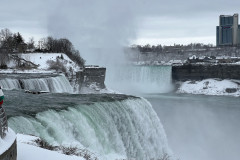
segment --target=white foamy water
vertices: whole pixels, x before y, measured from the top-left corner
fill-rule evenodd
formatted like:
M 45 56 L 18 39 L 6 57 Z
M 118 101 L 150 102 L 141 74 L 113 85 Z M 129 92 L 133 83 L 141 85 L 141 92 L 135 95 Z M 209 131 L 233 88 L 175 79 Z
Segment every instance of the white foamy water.
M 0 82 L 0 87 L 1 85 L 3 89 L 11 90 L 14 89 L 21 89 L 21 87 L 19 81 L 16 79 L 4 78 L 6 79 L 1 79 Z
M 173 88 L 172 83 L 171 70 L 171 66 L 128 66 L 122 67 L 124 66 L 120 67 L 117 67 L 107 72 L 106 83 L 109 88 L 120 91 L 121 92 L 130 94 L 153 93 L 165 93 L 170 92 Z
M 0 84 L 3 88 L 4 89 L 8 90 L 17 89 L 34 90 L 51 92 L 54 93 L 61 93 L 65 92 L 69 93 L 73 93 L 73 89 L 66 77 L 64 75 L 60 75 L 55 77 L 37 78 L 30 78 L 32 79 L 24 78 L 17 79 L 9 78 L 5 78 L 0 80 Z
M 77 146 L 81 148 L 86 148 L 95 154 L 100 159 L 108 159 L 110 160 L 118 158 L 134 158 L 144 160 L 162 157 L 164 151 L 165 152 L 171 154 L 169 150 L 165 133 L 162 125 L 157 115 L 154 111 L 150 103 L 143 99 L 134 98 L 121 101 L 109 102 L 99 102 L 89 105 L 80 105 L 75 107 L 71 107 L 66 110 L 58 111 L 51 110 L 39 113 L 35 117 L 29 118 L 21 116 L 13 117 L 9 118 L 9 124 L 16 132 L 35 135 L 40 137 L 52 144 L 70 146 Z

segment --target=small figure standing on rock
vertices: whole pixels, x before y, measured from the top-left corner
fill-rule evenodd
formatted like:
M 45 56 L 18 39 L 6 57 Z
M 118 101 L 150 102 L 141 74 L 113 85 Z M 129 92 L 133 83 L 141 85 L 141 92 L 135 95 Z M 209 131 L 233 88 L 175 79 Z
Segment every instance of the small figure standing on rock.
M 0 88 L 0 107 L 1 107 L 3 103 L 4 96 L 1 85 Z

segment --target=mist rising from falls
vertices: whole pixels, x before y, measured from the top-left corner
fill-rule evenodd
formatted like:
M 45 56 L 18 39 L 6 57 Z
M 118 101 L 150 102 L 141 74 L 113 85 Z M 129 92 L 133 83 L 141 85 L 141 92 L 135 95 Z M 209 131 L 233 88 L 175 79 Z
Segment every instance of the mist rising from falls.
M 66 77 L 63 75 L 59 75 L 54 77 L 38 78 L 19 78 L 21 79 L 5 78 L 0 80 L 0 84 L 3 88 L 4 89 L 8 90 L 17 89 L 31 90 L 44 91 L 55 93 L 64 93 L 62 92 L 72 93 L 73 91 L 73 89 Z
M 74 107 L 70 107 L 66 110 L 58 111 L 51 110 L 39 113 L 34 117 L 30 118 L 19 116 L 9 118 L 9 126 L 18 133 L 32 134 L 40 137 L 52 144 L 59 144 L 67 146 L 77 146 L 81 148 L 86 148 L 97 155 L 98 158 L 103 159 L 108 159 L 110 160 L 118 158 L 134 158 L 142 160 L 146 160 L 152 158 L 158 158 L 162 157 L 163 151 L 169 153 L 167 141 L 165 133 L 160 121 L 152 107 L 146 100 L 137 98 L 130 98 L 126 100 L 111 102 L 99 102 L 89 105 L 81 105 Z
M 109 69 L 107 73 L 106 83 L 109 88 L 120 91 L 121 92 L 130 94 L 153 93 L 163 93 L 170 92 L 173 88 L 172 83 L 171 72 L 171 66 L 142 66 L 124 65 L 126 66 L 116 67 L 112 68 L 114 69 Z

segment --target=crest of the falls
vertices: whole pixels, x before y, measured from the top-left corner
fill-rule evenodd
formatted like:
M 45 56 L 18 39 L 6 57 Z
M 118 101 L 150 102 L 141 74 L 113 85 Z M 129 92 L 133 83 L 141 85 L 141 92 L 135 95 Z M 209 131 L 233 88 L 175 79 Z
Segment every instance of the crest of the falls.
M 70 107 L 66 110 L 57 111 L 53 110 L 44 111 L 39 113 L 33 117 L 17 116 L 9 118 L 9 125 L 18 133 L 32 134 L 40 137 L 52 144 L 71 146 L 77 146 L 81 148 L 86 148 L 95 154 L 100 159 L 106 159 L 110 160 L 120 158 L 134 158 L 140 160 L 148 160 L 152 158 L 161 158 L 165 152 L 171 154 L 169 150 L 165 133 L 162 125 L 158 117 L 154 111 L 150 103 L 141 98 L 129 98 L 125 100 L 109 102 L 96 102 L 92 104 L 84 104 Z
M 38 78 L 31 78 L 25 77 L 27 78 L 22 77 L 18 78 L 19 77 L 13 78 L 4 78 L 0 80 L 0 84 L 3 88 L 7 90 L 18 89 L 32 90 L 45 91 L 55 93 L 62 93 L 64 92 L 71 93 L 73 92 L 73 88 L 70 84 L 66 77 L 63 75 L 58 75 L 58 76 Z

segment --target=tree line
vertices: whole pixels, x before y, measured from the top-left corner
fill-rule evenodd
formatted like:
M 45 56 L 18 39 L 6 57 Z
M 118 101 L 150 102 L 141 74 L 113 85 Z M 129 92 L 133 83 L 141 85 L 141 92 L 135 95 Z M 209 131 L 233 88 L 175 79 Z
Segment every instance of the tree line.
M 177 44 L 166 46 L 160 44 L 158 45 L 152 45 L 148 44 L 144 45 L 133 45 L 131 46 L 127 49 L 126 50 L 125 54 L 129 60 L 136 62 L 143 62 L 143 61 L 151 63 L 155 62 L 159 62 L 163 61 L 168 62 L 171 60 L 182 60 L 182 61 L 186 60 L 193 55 L 197 57 L 205 57 L 203 56 L 210 57 L 219 57 L 223 56 L 236 57 L 240 57 L 240 46 L 215 46 L 211 44 L 195 43 L 191 43 L 186 45 L 181 45 Z
M 24 38 L 22 36 L 19 32 L 16 33 L 12 33 L 9 29 L 5 28 L 0 31 L 0 61 L 7 61 L 9 58 L 10 54 L 24 53 L 28 52 L 30 53 L 34 52 L 55 53 L 65 53 L 69 58 L 80 66 L 84 66 L 85 62 L 85 60 L 80 56 L 80 52 L 74 48 L 73 44 L 66 38 L 61 38 L 59 39 L 49 36 L 38 41 L 38 44 L 35 43 L 34 38 L 30 38 L 28 42 L 25 42 Z
M 177 44 L 166 46 L 168 45 L 164 45 L 162 46 L 161 44 L 155 45 L 145 44 L 147 45 L 133 45 L 132 44 L 131 49 L 140 51 L 142 53 L 146 53 L 150 52 L 159 53 L 170 52 L 174 52 L 182 50 L 194 50 L 201 49 L 210 50 L 208 49 L 215 47 L 211 44 L 195 43 L 189 43 L 191 44 L 183 45 Z

